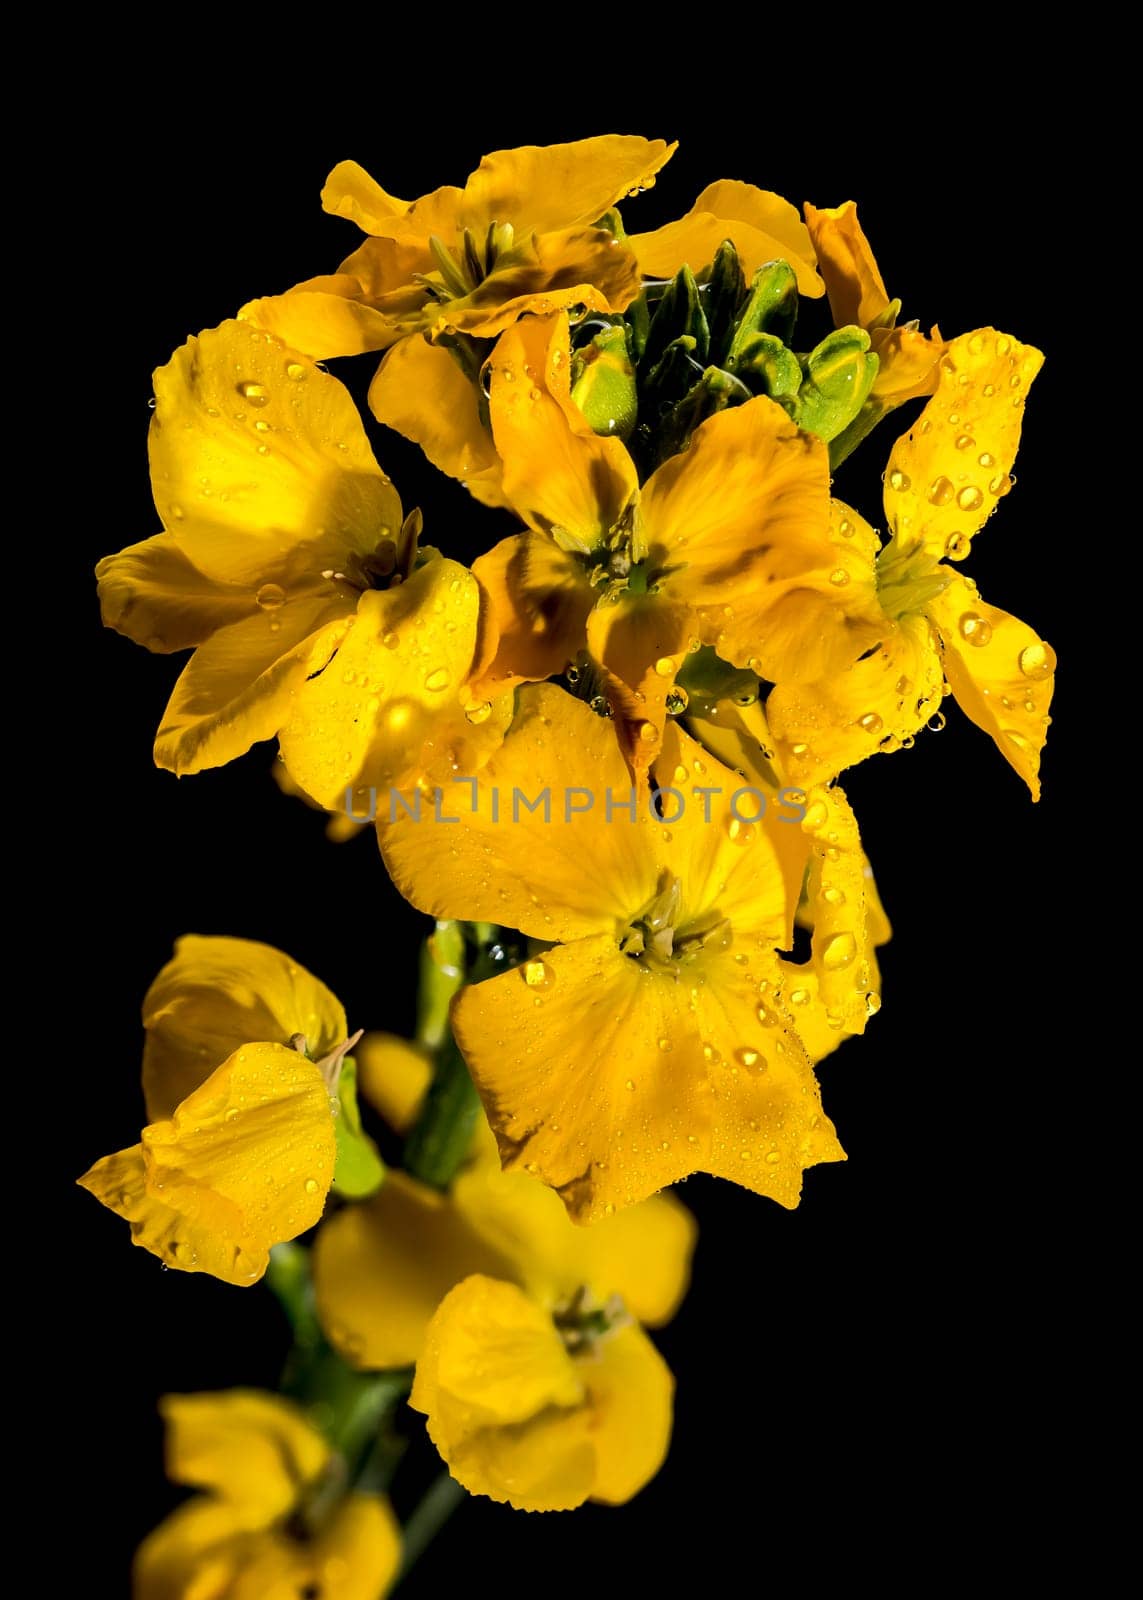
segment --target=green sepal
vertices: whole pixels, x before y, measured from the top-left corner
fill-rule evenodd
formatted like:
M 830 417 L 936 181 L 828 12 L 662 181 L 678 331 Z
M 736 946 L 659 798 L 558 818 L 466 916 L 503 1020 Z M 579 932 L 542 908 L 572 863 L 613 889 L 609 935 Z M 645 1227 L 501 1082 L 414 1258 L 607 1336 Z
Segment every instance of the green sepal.
M 833 331 L 802 361 L 804 378 L 792 413 L 799 426 L 827 442 L 834 439 L 857 417 L 869 394 L 878 369 L 878 358 L 869 351 L 870 339 L 868 332 L 856 327 L 847 327 Z
M 736 375 L 716 367 L 708 367 L 660 425 L 659 461 L 684 448 L 693 432 L 703 421 L 721 411 L 752 399 L 752 392 Z
M 630 357 L 628 329 L 622 323 L 595 335 L 586 348 L 574 353 L 571 397 L 596 434 L 614 435 L 626 440 L 636 423 L 638 399 L 634 367 Z
M 597 220 L 595 227 L 609 233 L 620 243 L 625 243 L 628 237 L 618 207 L 612 207 Z
M 650 312 L 645 293 L 641 293 L 627 309 L 625 315 L 630 331 L 630 345 L 632 358 L 636 363 L 640 362 L 645 351 L 650 325 Z
M 653 369 L 671 344 L 684 337 L 692 338 L 699 363 L 706 363 L 710 344 L 709 329 L 695 278 L 689 266 L 684 265 L 660 297 L 652 317 L 640 363 L 640 373 Z
M 697 357 L 696 339 L 689 335 L 683 335 L 669 345 L 641 384 L 641 409 L 644 419 L 644 426 L 640 428 L 640 434 L 655 428 L 657 421 L 669 407 L 680 401 L 702 374 L 703 369 Z
M 791 342 L 797 317 L 798 299 L 796 277 L 790 265 L 780 259 L 759 266 L 751 281 L 749 296 L 739 318 L 727 355 L 727 364 L 734 360 L 751 336 L 761 332 L 771 334 L 787 345 Z
M 736 249 L 731 240 L 725 240 L 720 246 L 711 265 L 700 278 L 704 291 L 704 310 L 709 329 L 710 358 L 715 364 L 724 365 L 740 310 L 746 295 L 746 282 Z
M 759 332 L 752 335 L 742 343 L 736 354 L 727 360 L 729 368 L 757 394 L 763 394 L 780 401 L 796 396 L 801 385 L 803 376 L 802 369 L 797 357 L 773 334 Z
M 336 1159 L 333 1181 L 333 1190 L 345 1199 L 361 1200 L 376 1192 L 384 1181 L 385 1169 L 373 1141 L 363 1130 L 357 1098 L 356 1066 L 352 1058 L 347 1056 L 342 1064 L 338 1087 L 340 1111 L 335 1121 Z

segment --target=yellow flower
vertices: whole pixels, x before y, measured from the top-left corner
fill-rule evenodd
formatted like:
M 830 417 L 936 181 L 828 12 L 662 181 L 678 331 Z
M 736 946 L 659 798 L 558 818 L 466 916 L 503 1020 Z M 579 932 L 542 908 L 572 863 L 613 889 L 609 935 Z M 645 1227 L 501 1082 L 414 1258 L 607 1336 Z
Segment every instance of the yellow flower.
M 871 569 L 830 527 L 828 450 L 820 441 L 799 430 L 780 407 L 763 396 L 714 415 L 697 428 L 686 451 L 669 459 L 639 489 L 633 462 L 619 439 L 594 435 L 570 399 L 568 319 L 558 315 L 522 321 L 502 336 L 491 359 L 491 419 L 507 497 L 529 527 L 476 560 L 473 571 L 489 594 L 500 645 L 475 693 L 492 695 L 510 685 L 559 673 L 584 645 L 602 670 L 631 760 L 644 768 L 657 750 L 676 676 L 690 648 L 713 643 L 724 658 L 775 680 L 821 676 L 846 666 L 879 637 L 882 622 Z
M 1054 652 L 1026 623 L 981 601 L 976 585 L 944 562 L 964 560 L 974 536 L 1010 489 L 1025 396 L 1044 359 L 1038 351 L 989 328 L 954 339 L 941 361 L 939 388 L 912 429 L 893 446 L 885 481 L 885 511 L 892 538 L 877 558 L 878 593 L 888 622 L 880 649 L 828 680 L 810 684 L 778 684 L 767 702 L 766 715 L 782 771 L 793 783 L 823 782 L 879 749 L 891 751 L 912 738 L 940 704 L 945 679 L 965 714 L 991 736 L 1037 800 L 1039 756 L 1046 736 L 1055 662 Z M 877 537 L 856 513 L 839 504 L 837 514 L 853 545 L 869 555 L 877 550 Z
M 451 828 L 447 856 L 430 820 L 378 821 L 382 853 L 396 884 L 416 906 L 437 916 L 499 921 L 543 942 L 562 941 L 518 969 L 461 990 L 452 1021 L 508 1168 L 526 1168 L 557 1189 L 576 1220 L 593 1221 L 697 1170 L 712 1171 L 793 1207 L 805 1166 L 843 1158 L 831 1126 L 822 1114 L 814 1074 L 776 990 L 781 976 L 775 951 L 784 946 L 801 869 L 791 885 L 772 836 L 792 822 L 743 820 L 759 808 L 740 780 L 672 725 L 655 772 L 670 789 L 663 825 L 635 791 L 608 723 L 552 685 L 521 690 L 513 728 L 472 795 L 445 795 L 460 823 Z
M 336 1142 L 331 1099 L 347 1041 L 343 1009 L 328 988 L 273 947 L 242 939 L 185 937 L 145 998 L 144 1091 L 151 1120 L 137 1145 L 101 1159 L 78 1181 L 131 1225 L 132 1240 L 177 1270 L 206 1272 L 239 1286 L 249 1285 L 265 1274 L 270 1246 L 312 1228 L 321 1215 L 334 1173 Z
M 381 1600 L 396 1576 L 401 1554 L 400 1533 L 387 1499 L 355 1492 L 329 1503 L 327 1491 L 339 1467 L 330 1447 L 290 1402 L 273 1395 L 239 1390 L 166 1397 L 160 1405 L 167 1428 L 167 1471 L 172 1480 L 201 1490 L 148 1536 L 137 1553 L 133 1575 L 135 1600 L 294 1600 L 312 1594 L 324 1600 Z
M 460 1174 L 447 1197 L 400 1173 L 390 1173 L 381 1191 L 364 1204 L 346 1208 L 321 1227 L 313 1258 L 318 1310 L 328 1336 L 346 1360 L 362 1368 L 418 1365 L 411 1403 L 427 1414 L 429 1432 L 455 1476 L 469 1489 L 526 1509 L 566 1509 L 588 1498 L 625 1501 L 655 1473 L 665 1453 L 670 1430 L 671 1375 L 637 1324 L 665 1324 L 685 1294 L 694 1239 L 694 1221 L 672 1196 L 656 1197 L 585 1230 L 573 1225 L 556 1195 L 532 1178 L 476 1163 Z M 535 1390 L 537 1358 L 547 1373 Z
M 105 622 L 155 651 L 195 648 L 164 713 L 155 748 L 156 763 L 181 775 L 228 762 L 260 740 L 277 736 L 290 774 L 310 797 L 330 810 L 344 806 L 347 788 L 357 805 L 370 787 L 478 768 L 511 714 L 509 702 L 474 706 L 465 683 L 490 650 L 479 586 L 465 568 L 430 551 L 415 553 L 417 519 L 404 519 L 397 494 L 374 460 L 347 390 L 307 359 L 246 324 L 230 322 L 190 340 L 155 377 L 157 406 L 150 435 L 152 483 L 165 532 L 103 560 L 97 568 Z
M 796 275 L 799 293 L 812 298 L 821 296 L 824 286 L 815 268 L 814 244 L 794 205 L 775 194 L 737 180 L 721 180 L 706 186 L 686 216 L 651 232 L 631 236 L 628 241 L 645 276 L 671 278 L 685 263 L 696 270 L 712 262 L 722 241 L 729 240 L 734 244 L 747 279 L 764 263 L 777 259 L 786 260 Z
M 901 301 L 890 301 L 880 271 L 858 219 L 856 205 L 850 201 L 835 209 L 818 209 L 808 203 L 805 208 L 806 220 L 837 327 L 857 325 L 870 333 L 871 347 L 879 362 L 870 397 L 886 409 L 934 392 L 938 378 L 937 365 L 947 346 L 936 327 L 927 337 L 914 326 L 895 327 Z
M 333 276 L 312 279 L 284 294 L 252 302 L 239 313 L 318 359 L 384 349 L 411 334 L 495 336 L 525 313 L 575 306 L 602 312 L 622 312 L 641 290 L 636 258 L 598 223 L 619 200 L 649 186 L 676 146 L 632 136 L 607 135 L 546 147 L 528 146 L 486 155 L 462 188 L 447 185 L 411 203 L 393 198 L 355 162 L 342 162 L 331 172 L 321 195 L 324 210 L 352 220 L 369 236 Z

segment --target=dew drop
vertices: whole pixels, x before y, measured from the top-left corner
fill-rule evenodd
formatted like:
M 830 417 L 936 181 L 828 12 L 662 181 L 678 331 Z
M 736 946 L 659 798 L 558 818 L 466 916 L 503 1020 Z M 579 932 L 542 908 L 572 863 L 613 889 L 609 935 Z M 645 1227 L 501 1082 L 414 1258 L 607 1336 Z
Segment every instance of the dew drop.
M 286 600 L 285 590 L 279 585 L 272 583 L 266 583 L 259 588 L 255 597 L 256 603 L 263 611 L 271 611 L 279 609 Z
M 637 736 L 641 742 L 646 743 L 654 742 L 658 737 L 658 732 L 654 724 L 649 721 L 642 721 L 637 724 Z
M 927 498 L 930 503 L 938 507 L 946 506 L 952 501 L 955 491 L 952 481 L 946 476 L 941 476 L 936 478 L 929 487 Z
M 992 635 L 992 627 L 988 620 L 975 612 L 965 612 L 958 621 L 958 629 L 961 635 L 967 642 L 976 647 L 984 647 L 990 642 Z
M 665 704 L 668 714 L 675 716 L 680 715 L 688 708 L 689 698 L 686 691 L 680 686 L 676 685 L 669 690 L 665 698 Z
M 264 387 L 256 382 L 245 381 L 237 384 L 237 392 L 253 406 L 258 407 L 263 407 L 268 403 L 269 397 Z
M 945 554 L 948 558 L 956 560 L 964 559 L 969 553 L 971 548 L 971 538 L 963 532 L 957 532 L 950 535 L 946 542 L 945 549 Z
M 319 1186 L 318 1182 L 312 1178 L 307 1178 L 304 1183 L 305 1192 L 312 1195 L 318 1192 Z
M 432 692 L 438 692 L 446 689 L 450 681 L 450 673 L 443 667 L 438 667 L 427 673 L 423 681 L 426 689 Z
M 286 376 L 292 381 L 298 382 L 304 380 L 306 376 L 306 367 L 300 363 L 294 362 L 289 362 L 286 366 Z
M 399 635 L 395 632 L 390 631 L 384 634 L 382 641 L 385 648 L 392 650 L 396 649 L 400 642 Z
M 792 991 L 790 995 L 790 999 L 791 1003 L 800 1006 L 805 1004 L 809 1001 L 810 997 L 809 991 L 803 988 L 799 988 Z
M 1056 659 L 1054 651 L 1044 641 L 1038 641 L 1025 647 L 1019 654 L 1019 667 L 1024 676 L 1037 681 L 1041 681 L 1049 677 L 1055 669 Z
M 972 448 L 976 441 L 970 434 L 961 434 L 955 441 L 956 448 L 959 450 L 966 450 Z
M 465 713 L 466 720 L 472 725 L 479 725 L 487 721 L 492 711 L 491 701 L 484 701 L 467 709 Z
M 857 951 L 856 937 L 850 932 L 835 934 L 825 945 L 822 957 L 823 964 L 827 970 L 836 971 L 848 966 L 855 958 Z
M 842 587 L 849 583 L 849 574 L 847 570 L 842 568 L 837 568 L 831 572 L 829 582 L 836 587 Z
M 551 987 L 554 982 L 554 972 L 542 959 L 536 958 L 527 961 L 523 964 L 522 969 L 525 981 L 530 988 L 545 990 Z
M 978 509 L 983 503 L 983 495 L 980 489 L 972 485 L 968 485 L 960 490 L 957 496 L 957 503 L 960 510 L 971 511 Z
M 895 492 L 903 492 L 911 488 L 911 481 L 907 474 L 898 469 L 893 469 L 889 475 L 889 485 Z
M 869 735 L 874 736 L 881 732 L 883 725 L 883 720 L 880 715 L 873 711 L 862 716 L 859 720 L 859 726 Z
M 672 676 L 676 670 L 676 663 L 673 657 L 665 656 L 658 659 L 655 663 L 654 670 L 659 676 L 668 677 Z

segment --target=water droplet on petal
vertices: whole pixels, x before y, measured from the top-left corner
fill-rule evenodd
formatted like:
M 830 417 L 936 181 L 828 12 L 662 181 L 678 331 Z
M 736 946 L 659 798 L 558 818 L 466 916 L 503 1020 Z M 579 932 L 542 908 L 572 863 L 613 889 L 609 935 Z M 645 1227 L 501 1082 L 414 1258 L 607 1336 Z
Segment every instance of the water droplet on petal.
M 927 497 L 929 502 L 938 507 L 946 506 L 952 501 L 955 491 L 952 481 L 946 476 L 941 476 L 936 478 L 929 487 Z
M 992 638 L 992 627 L 986 618 L 974 612 L 965 612 L 958 621 L 958 629 L 962 637 L 969 643 L 976 647 L 986 646 Z
M 286 366 L 286 374 L 289 379 L 296 382 L 301 381 L 306 377 L 307 370 L 305 366 L 297 362 L 288 362 Z
M 424 687 L 431 692 L 439 692 L 448 687 L 450 680 L 450 675 L 447 669 L 443 667 L 438 667 L 427 673 L 424 679 Z
M 491 701 L 484 701 L 467 709 L 465 713 L 466 719 L 470 724 L 479 725 L 487 721 L 492 711 Z
M 968 485 L 960 490 L 957 496 L 957 503 L 960 510 L 971 511 L 978 509 L 983 503 L 983 495 L 980 489 L 972 485 Z
M 526 984 L 532 989 L 547 989 L 551 987 L 555 980 L 554 972 L 542 959 L 536 958 L 524 963 L 522 969 Z
M 263 407 L 268 403 L 269 397 L 264 387 L 256 382 L 244 381 L 237 384 L 237 392 L 253 406 Z
M 1019 653 L 1019 670 L 1027 677 L 1034 680 L 1042 681 L 1051 675 L 1056 665 L 1056 657 L 1052 648 L 1041 640 L 1027 646 Z
M 948 537 L 945 547 L 945 554 L 949 559 L 962 560 L 969 554 L 971 547 L 971 538 L 963 532 L 955 532 Z
M 849 574 L 844 568 L 838 568 L 831 572 L 829 580 L 831 584 L 837 587 L 845 586 L 849 581 Z
M 883 726 L 883 720 L 880 715 L 873 711 L 862 716 L 859 720 L 859 726 L 867 733 L 874 737 L 880 732 Z
M 857 948 L 855 936 L 850 932 L 835 934 L 826 944 L 822 956 L 823 965 L 830 971 L 839 970 L 852 962 L 856 956 Z
M 911 481 L 907 474 L 898 469 L 893 469 L 889 475 L 889 485 L 894 491 L 903 492 L 911 488 Z M 847 524 L 843 522 L 841 530 L 844 536 Z
M 286 600 L 286 592 L 280 585 L 273 583 L 266 583 L 259 588 L 255 597 L 257 605 L 264 611 L 271 611 L 280 608 Z
M 318 1182 L 312 1178 L 307 1178 L 304 1183 L 305 1192 L 312 1195 L 318 1192 L 319 1186 Z

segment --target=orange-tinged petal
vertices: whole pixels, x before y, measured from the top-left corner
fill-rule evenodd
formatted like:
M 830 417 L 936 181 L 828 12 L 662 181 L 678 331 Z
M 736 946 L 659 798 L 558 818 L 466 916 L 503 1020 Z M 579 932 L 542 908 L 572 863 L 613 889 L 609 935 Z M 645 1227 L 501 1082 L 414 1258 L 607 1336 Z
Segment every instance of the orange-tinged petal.
M 767 699 L 767 717 L 780 767 L 788 782 L 804 785 L 826 782 L 877 751 L 892 751 L 914 736 L 939 707 L 943 691 L 942 661 L 932 627 L 923 615 L 905 614 L 875 652 L 839 673 L 834 679 L 807 684 L 778 684 Z
M 337 1506 L 312 1539 L 301 1541 L 284 1532 L 264 1535 L 252 1543 L 224 1600 L 298 1600 L 299 1596 L 319 1595 L 322 1600 L 381 1600 L 398 1573 L 401 1551 L 399 1527 L 387 1502 L 376 1495 L 350 1494 Z
M 545 535 L 527 533 L 506 538 L 473 562 L 472 571 L 486 595 L 496 642 L 496 652 L 473 685 L 473 695 L 497 696 L 523 682 L 538 681 L 560 673 L 585 644 L 587 618 L 597 597 L 583 562 Z
M 358 280 L 347 274 L 338 274 L 319 290 L 303 284 L 285 293 L 256 299 L 245 304 L 238 313 L 242 322 L 270 334 L 294 350 L 304 352 L 316 362 L 386 349 L 409 331 L 408 317 L 373 306 L 363 298 L 364 291 Z
M 205 1272 L 245 1286 L 264 1274 L 272 1244 L 295 1237 L 318 1221 L 332 1180 L 336 1144 L 328 1090 L 316 1065 L 297 1052 L 275 1044 L 251 1043 L 230 1056 L 178 1107 L 171 1118 L 145 1127 L 140 1145 L 102 1159 L 79 1182 L 106 1205 L 131 1223 L 133 1241 L 180 1270 Z
M 939 364 L 939 387 L 910 431 L 894 444 L 885 481 L 885 512 L 902 551 L 920 544 L 932 556 L 964 559 L 973 538 L 1011 486 L 1011 470 L 1019 443 L 1025 397 L 1044 359 L 1040 352 L 992 329 L 982 329 L 951 341 Z
M 196 1497 L 180 1507 L 145 1538 L 136 1553 L 132 1570 L 132 1600 L 231 1600 L 233 1586 L 248 1557 L 250 1544 L 242 1511 L 234 1505 L 209 1497 Z
M 1028 785 L 1034 801 L 1040 799 L 1039 762 L 1050 719 L 1048 714 L 1054 687 L 1055 653 L 1027 623 L 981 601 L 960 577 L 929 605 L 929 616 L 940 633 L 944 667 L 953 695 L 968 718 L 990 735 L 1012 767 Z
M 847 201 L 840 207 L 819 209 L 808 203 L 804 209 L 809 234 L 824 282 L 835 324 L 839 327 L 855 325 L 868 330 L 889 307 L 890 300 L 867 237 L 859 224 L 855 202 Z
M 626 592 L 596 605 L 587 620 L 587 645 L 592 658 L 601 667 L 623 747 L 635 770 L 646 769 L 658 753 L 667 716 L 667 697 L 686 655 L 689 642 L 695 637 L 695 621 L 689 605 L 663 594 Z
M 555 315 L 518 322 L 501 336 L 490 359 L 491 376 L 490 415 L 496 446 L 503 461 L 503 490 L 509 504 L 537 533 L 554 533 L 563 547 L 589 553 L 602 544 L 638 490 L 634 464 L 620 439 L 596 436 L 570 398 L 570 343 L 567 316 Z
M 344 1009 L 331 991 L 305 968 L 272 946 L 245 939 L 190 935 L 177 940 L 175 957 L 164 966 L 149 989 L 142 1005 L 146 1037 L 143 1061 L 143 1088 L 151 1121 L 171 1116 L 180 1102 L 197 1088 L 221 1061 L 246 1044 L 257 1041 L 287 1044 L 295 1033 L 304 1035 L 310 1057 L 320 1059 L 348 1036 Z
M 454 186 L 441 188 L 415 202 L 401 201 L 390 195 L 355 161 L 342 161 L 329 174 L 321 194 L 323 210 L 353 221 L 367 234 L 400 238 L 428 237 L 432 232 L 444 237 L 451 236 L 462 191 Z
M 493 270 L 469 294 L 425 309 L 425 326 L 435 340 L 445 333 L 462 333 L 481 338 L 494 338 L 526 314 L 544 315 L 578 306 L 590 311 L 613 312 L 623 311 L 640 293 L 642 282 L 634 254 L 604 229 L 575 228 L 528 237 L 499 257 Z
M 154 756 L 156 765 L 181 776 L 224 764 L 244 754 L 254 743 L 274 737 L 289 715 L 295 697 L 309 678 L 326 667 L 352 626 L 352 600 L 336 594 L 298 599 L 220 629 L 197 649 L 175 684 L 156 737 Z
M 686 1292 L 697 1227 L 688 1210 L 671 1195 L 659 1195 L 585 1229 L 574 1225 L 554 1192 L 530 1176 L 478 1166 L 463 1172 L 453 1185 L 453 1203 L 471 1227 L 514 1266 L 512 1274 L 542 1304 L 552 1309 L 566 1303 L 585 1285 L 600 1304 L 617 1293 L 628 1311 L 641 1323 L 657 1326 L 670 1320 Z
M 198 571 L 172 534 L 162 533 L 102 559 L 96 567 L 103 623 L 156 653 L 167 653 L 199 645 L 218 628 L 259 614 L 255 593 L 248 585 L 219 583 Z
M 649 970 L 620 952 L 613 937 L 597 936 L 544 952 L 549 983 L 539 994 L 518 971 L 463 989 L 453 1007 L 454 1028 L 498 1138 L 505 1168 L 525 1167 L 557 1190 L 575 1221 L 594 1222 L 697 1170 L 712 1171 L 792 1206 L 798 1202 L 802 1167 L 841 1155 L 820 1106 L 811 1068 L 776 1004 L 761 1022 L 759 981 L 767 972 L 772 987 L 777 963 L 740 966 L 729 951 L 703 957 L 677 981 L 674 972 Z M 588 1058 L 582 1049 L 585 1036 L 594 1042 Z
M 427 1053 L 405 1039 L 384 1032 L 372 1032 L 364 1035 L 354 1051 L 357 1068 L 359 1090 L 391 1128 L 403 1135 L 409 1132 L 418 1114 L 431 1079 L 432 1067 Z
M 474 715 L 467 683 L 477 652 L 481 599 L 478 581 L 459 563 L 433 556 L 402 585 L 362 593 L 353 622 L 325 670 L 291 681 L 287 714 L 279 720 L 281 756 L 295 781 L 316 801 L 331 811 L 352 797 L 354 815 L 367 814 L 381 791 L 478 771 L 502 737 L 513 708 L 506 697 Z M 386 791 L 378 804 L 390 803 Z
M 496 921 L 544 941 L 616 929 L 655 895 L 660 867 L 644 806 L 633 819 L 626 807 L 633 787 L 610 723 L 554 685 L 521 689 L 510 735 L 482 771 L 474 795 L 468 785 L 445 786 L 442 810 L 462 820 L 450 828 L 444 850 L 440 827 L 426 811 L 419 821 L 398 808 L 395 820 L 378 813 L 378 832 L 385 863 L 398 888 L 417 908 L 437 916 Z
M 417 336 L 402 340 L 387 352 L 369 389 L 369 405 L 376 419 L 417 443 L 434 466 L 461 482 L 477 500 L 496 507 L 505 503 L 501 487 L 501 465 L 491 436 L 480 420 L 477 390 L 460 369 L 449 351 Z
M 348 1363 L 362 1369 L 384 1369 L 409 1365 L 420 1358 L 428 1322 L 449 1289 L 473 1272 L 513 1277 L 511 1265 L 467 1224 L 463 1216 L 444 1196 L 400 1172 L 389 1171 L 380 1190 L 368 1200 L 342 1209 L 321 1227 L 314 1249 L 313 1268 L 318 1310 L 326 1336 Z
M 482 231 L 493 221 L 539 232 L 593 223 L 627 196 L 653 186 L 655 176 L 674 153 L 677 144 L 635 136 L 611 134 L 547 146 L 527 146 L 487 154 L 466 182 L 459 225 Z
M 843 537 L 829 498 L 828 452 L 820 440 L 799 430 L 782 409 L 764 396 L 712 416 L 695 431 L 687 451 L 666 461 L 644 486 L 636 513 L 649 548 L 649 566 L 661 574 L 661 592 L 687 601 L 697 613 L 700 635 L 726 659 L 776 681 L 809 679 L 843 668 L 879 637 L 873 570 L 855 541 Z
M 295 1404 L 280 1396 L 254 1390 L 237 1389 L 220 1392 L 166 1395 L 159 1404 L 166 1430 L 166 1471 L 174 1482 L 209 1491 L 244 1511 L 248 1527 L 265 1526 L 290 1512 L 305 1489 L 319 1478 L 332 1457 L 330 1446 Z
M 153 490 L 159 515 L 186 555 L 202 573 L 220 582 L 283 586 L 289 593 L 303 575 L 312 585 L 324 569 L 340 569 L 351 554 L 369 555 L 387 529 L 394 537 L 403 517 L 399 497 L 373 457 L 352 397 L 342 384 L 273 336 L 243 322 L 231 321 L 187 341 L 155 375 L 156 404 L 149 441 Z
M 940 360 L 948 347 L 937 329 L 927 336 L 915 329 L 904 327 L 888 330 L 874 330 L 871 347 L 878 358 L 878 369 L 870 396 L 887 408 L 895 407 L 911 399 L 931 395 L 937 387 Z
M 651 232 L 631 236 L 629 241 L 646 275 L 670 278 L 686 263 L 696 271 L 710 263 L 724 239 L 734 243 L 747 279 L 765 262 L 782 258 L 794 269 L 800 294 L 813 298 L 821 296 L 824 286 L 814 267 L 814 253 L 809 234 L 795 207 L 778 195 L 735 180 L 720 180 L 708 186 L 699 196 L 690 212 L 679 220 Z

